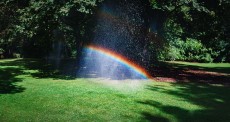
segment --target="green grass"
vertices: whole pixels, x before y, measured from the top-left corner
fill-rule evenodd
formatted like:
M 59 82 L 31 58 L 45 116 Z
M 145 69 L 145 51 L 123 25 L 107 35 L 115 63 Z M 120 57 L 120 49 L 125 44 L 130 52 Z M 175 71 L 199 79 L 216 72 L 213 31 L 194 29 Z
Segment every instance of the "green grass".
M 179 62 L 174 61 L 170 62 L 166 62 L 170 64 L 170 63 L 181 68 L 185 68 L 184 67 L 192 69 L 198 69 L 208 71 L 223 73 L 227 73 L 230 74 L 230 63 L 197 63 L 193 62 L 195 63 L 187 62 Z
M 0 60 L 0 122 L 17 121 L 99 121 L 179 121 L 230 121 L 230 86 L 189 83 L 176 83 L 156 82 L 148 80 L 112 80 L 97 78 L 75 78 L 65 75 L 66 76 L 60 75 L 54 71 L 50 70 L 46 71 L 48 68 L 44 66 L 42 61 L 29 59 L 22 59 L 18 60 Z
M 230 63 L 197 63 L 193 62 L 195 63 L 191 62 L 178 62 L 174 61 L 173 63 L 181 64 L 193 66 L 205 67 L 210 68 L 221 67 L 230 68 Z

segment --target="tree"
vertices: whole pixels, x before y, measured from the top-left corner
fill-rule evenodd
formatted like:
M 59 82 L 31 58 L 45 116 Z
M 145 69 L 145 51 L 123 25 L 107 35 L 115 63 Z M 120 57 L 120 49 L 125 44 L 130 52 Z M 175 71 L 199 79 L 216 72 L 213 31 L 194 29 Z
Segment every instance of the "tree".
M 19 53 L 20 47 L 20 41 L 19 40 L 15 41 L 15 39 L 14 26 L 17 24 L 19 15 L 17 12 L 17 10 L 26 6 L 27 6 L 28 1 L 26 0 L 19 0 L 21 1 L 15 0 L 2 0 L 0 3 L 0 40 L 0 48 L 4 54 L 5 57 L 11 57 L 13 56 L 13 52 L 15 52 Z M 16 44 L 17 42 L 17 46 Z
M 93 14 L 94 10 L 96 6 L 102 0 L 73 0 L 69 1 L 49 0 L 42 1 L 32 0 L 25 0 L 21 1 L 13 0 L 5 0 L 0 3 L 2 7 L 0 12 L 3 13 L 0 21 L 8 22 L 1 28 L 1 35 L 4 35 L 4 39 L 3 37 L 0 38 L 6 42 L 6 40 L 11 40 L 14 42 L 20 42 L 21 46 L 20 50 L 22 48 L 25 56 L 32 57 L 30 56 L 38 57 L 42 57 L 47 56 L 51 50 L 56 37 L 54 33 L 59 31 L 63 38 L 63 43 L 68 51 L 69 52 L 76 52 L 73 47 L 80 45 L 78 42 L 79 40 L 84 41 L 85 34 L 86 34 L 89 23 L 90 18 Z M 11 44 L 7 43 L 6 45 L 8 46 Z
M 228 22 L 230 17 L 229 14 L 229 2 L 226 0 L 217 0 L 219 1 L 214 0 L 210 1 L 199 0 L 183 0 L 185 1 L 177 0 L 168 0 L 164 1 L 156 0 L 152 0 L 151 3 L 154 11 L 156 11 L 157 15 L 161 16 L 161 19 L 158 19 L 157 23 L 158 25 L 157 31 L 170 43 L 177 40 L 182 40 L 186 41 L 188 37 L 189 38 L 195 39 L 203 43 L 205 47 L 210 48 L 210 53 L 215 60 L 216 61 L 223 61 L 224 58 L 229 57 L 229 49 L 228 51 L 229 45 L 229 24 Z M 218 60 L 217 57 L 222 58 L 222 60 Z M 217 51 L 221 48 L 225 50 Z

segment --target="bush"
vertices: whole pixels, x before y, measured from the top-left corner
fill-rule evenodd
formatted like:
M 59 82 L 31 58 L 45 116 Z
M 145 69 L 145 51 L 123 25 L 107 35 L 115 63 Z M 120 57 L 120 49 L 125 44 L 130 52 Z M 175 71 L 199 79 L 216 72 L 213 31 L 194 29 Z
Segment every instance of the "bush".
M 1 47 L 0 50 L 0 54 L 3 54 L 4 51 Z
M 202 62 L 206 62 L 210 63 L 213 62 L 213 57 L 212 59 L 211 54 L 207 53 L 206 53 L 200 57 L 200 61 Z
M 0 49 L 0 59 L 3 59 L 4 57 L 3 52 L 4 54 L 4 51 L 1 47 Z
M 13 58 L 21 58 L 21 54 L 17 53 L 13 53 Z
M 160 53 L 159 58 L 161 60 L 168 60 L 172 61 L 177 60 L 181 61 L 204 62 L 212 62 L 213 60 L 213 59 L 210 53 L 211 51 L 211 49 L 207 49 L 199 40 L 188 38 L 184 41 L 179 38 L 179 39 L 174 40 L 169 42 L 169 45 L 166 50 L 165 50 Z

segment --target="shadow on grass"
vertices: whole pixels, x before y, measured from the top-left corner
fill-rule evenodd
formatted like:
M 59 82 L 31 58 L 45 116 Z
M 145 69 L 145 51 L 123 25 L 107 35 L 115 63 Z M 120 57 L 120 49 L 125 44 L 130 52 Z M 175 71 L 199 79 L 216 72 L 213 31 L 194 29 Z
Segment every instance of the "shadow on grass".
M 5 61 L 1 62 L 1 66 L 20 66 L 24 67 L 25 70 L 36 70 L 36 72 L 30 72 L 31 75 L 36 78 L 47 78 L 60 79 L 69 80 L 77 78 L 91 78 L 106 77 L 95 71 L 84 69 L 84 67 L 77 67 L 77 64 L 76 59 L 70 59 L 60 60 L 59 65 L 53 65 L 55 64 L 55 60 L 35 59 L 18 59 L 20 60 L 15 60 Z M 230 84 L 230 67 L 222 67 L 208 68 L 175 63 L 159 62 L 158 64 L 151 68 L 149 69 L 153 69 L 150 71 L 154 78 L 155 77 L 162 77 L 175 79 L 178 82 L 186 82 L 184 81 L 195 82 L 206 83 L 223 84 L 228 85 Z M 117 73 L 115 73 L 114 77 L 110 77 L 108 78 L 116 80 L 133 79 L 139 79 L 136 77 L 132 78 L 128 73 L 121 72 L 120 73 L 118 69 Z M 223 76 L 225 75 L 216 75 L 205 73 L 200 73 L 200 71 L 211 71 L 219 73 L 228 73 L 229 75 Z M 89 67 L 93 67 L 93 64 L 89 64 L 88 68 Z M 81 72 L 81 75 L 78 74 L 77 71 Z M 85 70 L 87 71 L 81 71 L 81 69 Z
M 162 117 L 155 115 L 152 114 L 148 112 L 143 112 L 142 114 L 144 117 L 144 119 L 149 121 L 156 122 L 169 122 L 169 120 L 163 117 Z
M 163 77 L 175 79 L 178 82 L 182 82 L 186 81 L 193 82 L 206 83 L 215 84 L 219 84 L 230 85 L 230 67 L 214 67 L 210 68 L 206 67 L 194 66 L 182 64 L 172 63 L 163 62 L 159 62 L 159 63 L 151 68 L 153 70 L 151 71 L 154 77 Z
M 72 60 L 64 60 L 60 63 L 60 67 L 54 67 L 51 62 L 47 62 L 46 60 L 40 59 L 19 59 L 15 60 L 11 59 L 13 60 L 1 60 L 0 65 L 0 94 L 10 94 L 22 92 L 26 89 L 22 87 L 15 84 L 18 82 L 21 82 L 23 79 L 18 78 L 17 76 L 21 75 L 26 74 L 30 75 L 35 78 L 46 78 L 61 79 L 68 80 L 75 79 L 76 77 L 76 71 L 74 65 L 74 61 Z
M 0 68 L 0 94 L 12 94 L 22 92 L 26 89 L 25 88 L 20 86 L 16 85 L 16 82 L 21 82 L 22 80 L 22 79 L 15 77 L 22 74 L 23 73 L 21 69 L 19 68 Z
M 75 65 L 74 60 L 63 60 L 61 61 L 59 66 L 58 67 L 54 66 L 52 61 L 47 61 L 44 59 L 18 59 L 20 60 L 8 61 L 1 63 L 2 66 L 19 66 L 24 67 L 24 70 L 33 70 L 36 72 L 28 72 L 32 77 L 39 78 L 46 78 L 61 79 L 68 80 L 75 79 L 76 77 L 76 69 Z
M 124 69 L 126 68 L 120 66 L 119 68 L 115 69 L 111 69 L 109 70 L 113 70 L 114 73 L 108 76 L 109 75 L 103 75 L 110 71 L 103 71 L 102 73 L 99 71 L 102 71 L 95 68 L 91 68 L 96 65 L 94 64 L 88 64 L 86 69 L 85 66 L 78 66 L 77 63 L 76 59 L 66 59 L 60 60 L 59 65 L 54 66 L 57 62 L 55 60 L 35 59 L 21 59 L 19 60 L 9 61 L 1 64 L 8 66 L 22 66 L 27 70 L 36 70 L 36 72 L 32 72 L 30 73 L 33 77 L 38 78 L 51 78 L 56 79 L 71 80 L 77 78 L 109 78 L 113 80 L 135 79 L 144 79 L 138 75 L 139 76 L 132 76 L 128 69 Z
M 156 92 L 172 95 L 178 98 L 180 98 L 181 101 L 185 101 L 202 107 L 204 109 L 193 110 L 189 110 L 189 106 L 188 105 L 186 110 L 185 108 L 178 106 L 171 106 L 167 104 L 163 104 L 153 99 L 146 100 L 140 101 L 136 101 L 140 104 L 150 106 L 156 108 L 162 112 L 173 116 L 179 121 L 183 122 L 184 121 L 214 121 L 229 122 L 230 120 L 230 87 L 226 86 L 213 86 L 206 84 L 205 85 L 192 83 L 180 84 L 176 83 L 172 83 L 172 87 L 176 87 L 178 89 L 171 90 L 163 88 L 165 87 L 157 86 L 149 86 L 147 89 L 152 91 L 153 93 Z M 152 113 L 144 111 L 141 113 L 144 118 L 146 118 L 151 121 L 155 121 L 156 117 L 152 115 Z M 162 119 L 158 121 L 165 121 L 165 120 L 161 118 Z

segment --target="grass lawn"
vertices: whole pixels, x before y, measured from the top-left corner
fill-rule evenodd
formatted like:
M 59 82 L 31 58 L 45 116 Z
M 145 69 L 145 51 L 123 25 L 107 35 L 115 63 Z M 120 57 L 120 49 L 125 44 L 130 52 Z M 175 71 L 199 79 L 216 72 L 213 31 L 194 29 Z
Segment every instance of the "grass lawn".
M 202 69 L 207 71 L 211 71 L 223 73 L 227 73 L 230 74 L 230 63 L 198 63 L 182 62 L 169 62 L 167 63 L 171 63 L 179 65 L 182 67 L 189 67 L 195 69 Z
M 48 68 L 49 66 L 42 61 L 30 59 L 21 59 L 17 60 L 0 60 L 0 122 L 17 121 L 158 121 L 179 121 L 207 121 L 230 122 L 230 87 L 226 85 L 216 84 L 197 83 L 193 81 L 188 83 L 176 82 L 157 82 L 150 80 L 112 80 L 100 78 L 76 78 L 66 75 L 59 75 L 58 71 L 54 71 Z M 188 68 L 207 69 L 207 71 L 221 72 L 223 68 L 225 73 L 229 73 L 230 65 L 228 64 L 208 64 L 202 65 L 198 63 L 189 63 L 179 62 L 169 63 L 165 62 L 170 66 L 181 69 Z M 68 70 L 74 71 L 73 67 Z

